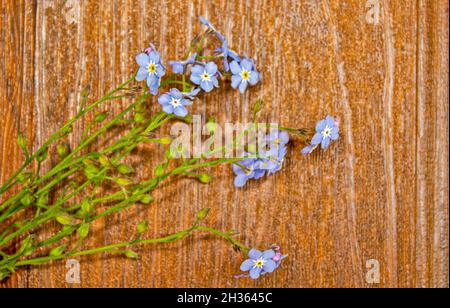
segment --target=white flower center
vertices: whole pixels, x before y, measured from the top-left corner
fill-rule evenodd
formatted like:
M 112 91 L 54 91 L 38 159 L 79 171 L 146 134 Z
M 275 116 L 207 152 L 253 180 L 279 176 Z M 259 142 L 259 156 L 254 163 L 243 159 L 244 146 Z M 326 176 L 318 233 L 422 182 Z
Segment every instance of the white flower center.
M 246 70 L 242 70 L 241 74 L 240 74 L 242 79 L 244 80 L 242 81 L 248 81 L 251 75 L 251 72 Z
M 202 81 L 205 82 L 209 82 L 211 81 L 211 77 L 205 70 L 204 72 L 201 76 Z
M 263 267 L 267 261 L 262 258 L 261 258 L 259 259 L 258 259 L 254 261 L 254 265 L 253 268 L 263 268 Z
M 322 136 L 325 138 L 329 138 L 331 135 L 333 128 L 331 128 L 328 126 L 326 126 L 324 130 L 322 132 Z
M 182 105 L 180 99 L 178 99 L 172 98 L 172 101 L 170 103 L 172 106 L 176 108 L 177 107 L 183 106 Z

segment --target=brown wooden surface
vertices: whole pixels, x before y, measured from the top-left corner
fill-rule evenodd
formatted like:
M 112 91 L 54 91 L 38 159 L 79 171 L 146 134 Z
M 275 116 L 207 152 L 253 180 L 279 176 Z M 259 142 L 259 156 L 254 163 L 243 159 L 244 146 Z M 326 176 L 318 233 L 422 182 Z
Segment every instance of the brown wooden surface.
M 0 0 L 0 182 L 4 182 L 24 160 L 15 141 L 19 130 L 28 133 L 34 149 L 77 111 L 80 91 L 89 83 L 96 97 L 128 78 L 135 69 L 134 55 L 151 41 L 158 47 L 166 61 L 183 55 L 187 41 L 201 29 L 195 16 L 205 15 L 230 39 L 232 46 L 253 56 L 264 75 L 263 84 L 244 95 L 222 89 L 196 103 L 194 110 L 216 118 L 221 123 L 249 119 L 248 110 L 254 98 L 263 97 L 267 103 L 263 117 L 290 126 L 307 126 L 328 113 L 339 116 L 342 123 L 342 140 L 324 154 L 316 154 L 306 159 L 300 156 L 300 144 L 293 143 L 284 172 L 262 181 L 251 183 L 245 190 L 235 190 L 229 166 L 216 168 L 217 179 L 211 185 L 203 186 L 186 179 L 174 181 L 157 191 L 155 203 L 148 209 L 134 209 L 96 224 L 94 246 L 128 239 L 137 222 L 143 219 L 150 220 L 150 235 L 158 236 L 187 227 L 198 210 L 204 206 L 212 209 L 208 223 L 219 229 L 239 229 L 246 243 L 262 247 L 277 241 L 290 256 L 279 271 L 256 282 L 234 279 L 241 261 L 224 240 L 196 235 L 182 242 L 165 246 L 147 246 L 141 250 L 142 258 L 138 262 L 118 257 L 100 256 L 81 259 L 82 287 L 244 287 L 449 287 L 448 217 L 449 193 L 448 161 L 449 131 L 448 0 L 380 1 L 381 13 L 379 24 L 367 23 L 365 0 L 245 1 L 100 1 Z M 72 287 L 65 282 L 65 262 L 55 262 L 50 266 L 20 270 L 3 287 Z M 381 267 L 381 285 L 370 285 L 365 282 L 366 262 L 369 258 L 379 260 Z M 152 155 L 142 149 L 137 155 L 148 155 L 146 163 L 138 166 L 143 177 L 159 161 L 162 151 Z M 122 101 L 108 106 L 116 112 L 130 102 Z M 72 141 L 80 137 L 77 132 Z

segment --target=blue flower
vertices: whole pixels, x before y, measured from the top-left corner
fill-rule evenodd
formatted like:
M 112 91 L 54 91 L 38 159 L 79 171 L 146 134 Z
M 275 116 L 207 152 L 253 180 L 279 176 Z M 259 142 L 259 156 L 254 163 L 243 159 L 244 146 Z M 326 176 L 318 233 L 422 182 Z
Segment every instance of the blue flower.
M 311 142 L 311 146 L 317 146 L 320 144 L 323 150 L 326 150 L 329 146 L 331 142 L 337 140 L 339 137 L 339 128 L 338 124 L 333 117 L 328 116 L 323 120 L 319 121 L 316 126 L 316 133 L 313 137 Z
M 195 88 L 193 89 L 189 92 L 183 92 L 183 96 L 188 98 L 192 100 L 193 100 L 196 95 L 197 97 L 197 94 L 202 90 L 199 88 Z
M 199 85 L 205 92 L 209 92 L 213 90 L 214 87 L 218 87 L 218 82 L 217 77 L 218 69 L 217 65 L 213 62 L 208 62 L 205 66 L 199 65 L 192 66 L 190 80 L 195 84 Z
M 172 66 L 172 70 L 174 74 L 183 74 L 186 66 L 195 63 L 195 60 L 197 56 L 197 53 L 194 53 L 191 57 L 184 61 L 169 61 L 169 66 L 170 64 Z
M 235 61 L 241 62 L 242 60 L 237 53 L 229 49 L 227 40 L 225 38 L 222 43 L 222 47 L 219 48 L 215 50 L 216 53 L 223 54 L 223 62 L 226 73 L 227 72 L 230 70 L 229 62 L 229 58 L 233 59 Z
M 255 249 L 251 249 L 248 255 L 249 259 L 245 260 L 240 267 L 241 271 L 249 272 L 249 276 L 253 279 L 258 279 L 262 275 L 268 273 L 272 273 L 280 265 L 273 259 L 278 257 L 278 261 L 281 261 L 275 250 L 271 249 L 267 250 L 263 252 Z
M 277 130 L 266 137 L 267 144 L 265 144 L 265 149 L 259 151 L 258 155 L 249 153 L 246 154 L 247 157 L 252 157 L 244 160 L 234 165 L 233 166 L 233 170 L 236 176 L 235 181 L 235 186 L 238 188 L 242 188 L 251 179 L 257 180 L 261 178 L 265 175 L 271 175 L 276 173 L 282 169 L 287 153 L 287 148 L 286 146 L 289 141 L 289 134 L 283 130 L 282 132 Z
M 233 165 L 233 170 L 236 175 L 234 184 L 238 188 L 244 187 L 248 180 L 253 179 L 258 179 L 262 178 L 265 174 L 265 170 L 259 169 L 259 160 L 255 158 L 248 158 L 240 162 Z
M 215 29 L 215 28 L 209 21 L 204 18 L 200 16 L 199 18 L 201 23 L 207 26 L 210 30 L 214 32 L 218 38 L 222 43 L 221 47 L 216 49 L 214 53 L 223 54 L 223 62 L 226 73 L 230 70 L 229 62 L 229 58 L 230 58 L 236 61 L 241 62 L 242 60 L 236 52 L 230 49 L 229 48 L 227 39 L 219 32 Z
M 304 156 L 306 156 L 314 151 L 317 146 L 313 146 L 310 145 L 306 146 L 306 147 L 302 149 L 301 154 Z
M 214 32 L 219 39 L 219 40 L 223 42 L 225 40 L 224 36 L 215 29 L 215 28 L 208 20 L 201 16 L 199 16 L 199 19 L 202 24 L 206 26 L 212 31 Z
M 184 94 L 177 89 L 171 89 L 171 91 L 160 96 L 158 99 L 159 104 L 163 106 L 163 111 L 168 114 L 174 114 L 179 117 L 185 117 L 188 113 L 186 106 L 192 105 L 192 100 L 186 99 Z
M 136 56 L 136 61 L 140 68 L 136 76 L 136 81 L 141 81 L 146 80 L 147 84 L 150 89 L 150 91 L 153 95 L 157 94 L 160 83 L 160 78 L 165 75 L 165 67 L 161 63 L 161 59 L 159 54 L 153 47 L 152 49 L 148 49 L 148 53 L 141 53 Z
M 231 80 L 232 82 L 232 87 L 235 89 L 239 88 L 240 92 L 243 93 L 247 90 L 248 84 L 252 85 L 256 85 L 260 79 L 260 74 L 256 70 L 253 63 L 250 59 L 246 58 L 240 62 L 236 61 L 231 62 L 230 67 L 233 75 Z

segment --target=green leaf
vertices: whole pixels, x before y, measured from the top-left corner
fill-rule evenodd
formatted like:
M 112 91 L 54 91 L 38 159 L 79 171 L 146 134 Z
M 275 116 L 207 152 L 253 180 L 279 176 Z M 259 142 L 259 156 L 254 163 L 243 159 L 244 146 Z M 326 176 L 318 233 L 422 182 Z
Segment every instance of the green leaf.
M 155 171 L 155 175 L 158 177 L 162 176 L 163 175 L 165 170 L 165 166 L 164 165 L 160 165 L 156 167 Z
M 109 167 L 111 166 L 111 162 L 109 160 L 107 156 L 103 155 L 101 155 L 98 159 L 99 163 L 104 167 Z
M 135 172 L 135 170 L 129 166 L 125 164 L 120 164 L 117 168 L 118 172 L 125 175 L 130 174 Z
M 17 142 L 19 146 L 19 147 L 25 151 L 27 151 L 28 144 L 28 140 L 27 139 L 23 133 L 19 133 L 18 137 Z
M 207 216 L 210 210 L 209 208 L 203 208 L 202 210 L 197 213 L 197 220 L 201 221 L 202 220 Z
M 100 123 L 104 121 L 108 115 L 108 112 L 100 112 L 95 115 L 94 120 L 96 123 Z
M 139 258 L 139 255 L 135 252 L 131 250 L 127 250 L 129 251 L 125 251 L 124 254 L 127 258 L 130 258 L 135 259 Z
M 45 207 L 48 203 L 48 192 L 43 193 L 38 199 L 37 202 L 37 206 L 40 207 Z
M 91 180 L 98 176 L 99 172 L 99 169 L 95 166 L 91 164 L 90 164 L 85 167 L 84 172 L 86 176 L 89 180 Z
M 145 121 L 145 117 L 143 113 L 139 112 L 137 113 L 136 113 L 134 117 L 134 121 L 137 123 L 143 123 Z
M 31 235 L 29 235 L 22 241 L 20 251 L 19 249 L 19 254 L 24 254 L 24 256 L 28 256 L 30 255 L 32 251 L 33 241 L 33 236 Z
M 120 186 L 128 186 L 134 183 L 130 180 L 125 178 L 115 178 L 112 180 Z
M 142 234 L 146 232 L 148 229 L 148 223 L 147 221 L 143 221 L 138 224 L 137 229 L 138 234 Z
M 32 197 L 28 192 L 24 197 L 20 199 L 21 203 L 25 206 L 29 206 L 33 201 L 33 198 Z
M 48 156 L 48 150 L 46 147 L 41 154 L 37 157 L 37 161 L 40 162 L 42 162 L 46 160 Z
M 172 141 L 173 140 L 169 137 L 163 137 L 159 139 L 159 143 L 163 145 L 169 145 Z
M 22 172 L 18 177 L 18 180 L 20 183 L 24 183 L 29 180 L 32 176 L 33 175 L 32 172 L 28 171 L 24 171 L 26 172 Z
M 198 179 L 201 183 L 206 184 L 210 183 L 212 179 L 212 177 L 210 175 L 206 174 L 200 174 L 199 176 L 198 174 Z
M 88 236 L 90 228 L 90 225 L 86 223 L 82 223 L 78 230 L 77 231 L 80 238 L 80 239 L 84 239 Z
M 260 99 L 258 100 L 257 100 L 253 107 L 253 122 L 257 121 L 256 120 L 257 115 L 261 110 L 263 105 L 263 101 L 264 100 Z
M 57 216 L 56 215 L 56 220 L 61 224 L 65 226 L 72 226 L 77 224 L 77 222 L 75 218 L 66 213 L 62 213 Z
M 154 201 L 154 198 L 150 195 L 145 195 L 141 197 L 140 202 L 147 205 Z
M 63 142 L 57 145 L 57 152 L 60 158 L 62 159 L 68 156 L 70 152 L 70 148 L 68 144 L 69 143 Z
M 58 247 L 52 249 L 49 254 L 50 257 L 57 257 L 62 255 L 67 247 L 67 244 L 65 244 Z
M 93 208 L 92 204 L 89 199 L 87 199 L 87 198 L 83 200 L 81 204 L 81 208 L 82 214 L 86 215 L 87 214 L 91 213 L 91 212 Z

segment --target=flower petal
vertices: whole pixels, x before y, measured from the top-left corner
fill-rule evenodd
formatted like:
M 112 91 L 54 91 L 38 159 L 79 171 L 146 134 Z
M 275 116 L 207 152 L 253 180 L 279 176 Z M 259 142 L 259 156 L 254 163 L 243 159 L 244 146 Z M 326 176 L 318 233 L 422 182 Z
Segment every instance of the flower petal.
M 247 82 L 241 82 L 240 86 L 239 84 L 239 89 L 242 94 L 244 94 L 247 88 L 248 84 Z
M 333 128 L 335 126 L 335 122 L 334 118 L 328 115 L 325 120 L 326 121 L 326 125 L 331 128 Z
M 148 71 L 145 67 L 141 66 L 139 69 L 137 74 L 135 78 L 137 82 L 138 80 L 139 82 L 145 80 L 148 76 Z
M 240 269 L 242 271 L 249 271 L 252 267 L 253 269 L 254 264 L 254 260 L 248 259 L 246 260 L 241 264 Z
M 148 55 L 144 53 L 141 53 L 136 56 L 136 61 L 138 65 L 142 67 L 142 66 L 146 67 L 150 61 L 149 57 Z
M 263 266 L 263 268 L 264 272 L 271 273 L 277 268 L 277 264 L 272 260 L 268 260 Z
M 313 146 L 316 145 L 320 144 L 322 142 L 323 138 L 322 134 L 320 133 L 316 133 L 312 139 L 311 143 Z
M 230 67 L 232 74 L 236 75 L 240 74 L 242 70 L 237 61 L 233 61 L 230 63 Z
M 208 74 L 212 75 L 216 75 L 216 74 L 218 70 L 218 69 L 217 65 L 213 62 L 210 62 L 206 64 L 205 68 Z
M 183 74 L 184 70 L 184 68 L 183 64 L 177 61 L 170 61 L 169 64 L 170 65 L 172 66 L 172 70 L 174 74 Z
M 158 103 L 162 105 L 167 104 L 171 101 L 172 98 L 171 97 L 169 94 L 166 93 L 159 96 L 158 101 Z
M 316 126 L 316 132 L 318 132 L 318 133 L 323 131 L 325 128 L 327 124 L 326 120 L 322 120 L 318 122 Z
M 237 89 L 241 83 L 242 81 L 242 79 L 240 75 L 233 75 L 231 78 L 232 83 L 231 84 L 234 89 Z
M 275 252 L 271 249 L 267 250 L 262 253 L 262 258 L 267 259 L 271 259 L 275 256 Z
M 240 188 L 244 187 L 247 182 L 249 179 L 249 177 L 244 173 L 245 174 L 240 174 L 236 176 L 234 183 L 235 187 Z
M 194 84 L 200 85 L 201 83 L 201 79 L 200 75 L 195 74 L 191 74 L 190 79 Z
M 253 65 L 252 61 L 248 60 L 249 59 L 245 59 L 241 62 L 240 66 L 244 69 L 248 71 L 252 71 L 253 69 Z
M 165 104 L 167 105 L 163 105 L 163 111 L 168 114 L 172 114 L 174 110 L 173 106 L 169 104 Z
M 188 113 L 187 109 L 183 106 L 180 106 L 174 109 L 174 114 L 179 117 L 185 117 Z
M 154 51 L 153 51 L 149 54 L 148 58 L 149 56 L 150 61 L 151 61 L 156 64 L 158 64 L 160 61 L 160 56 L 158 52 Z
M 248 254 L 248 256 L 250 259 L 254 259 L 254 260 L 258 259 L 262 256 L 262 252 L 258 250 L 254 249 L 251 249 Z
M 334 141 L 338 139 L 339 137 L 339 127 L 334 127 L 331 134 L 331 139 Z
M 165 69 L 162 65 L 158 65 L 157 67 L 156 74 L 160 77 L 164 76 L 165 74 Z
M 323 138 L 323 140 L 321 144 L 322 149 L 325 150 L 329 147 L 331 140 L 330 138 Z
M 200 75 L 203 74 L 203 73 L 205 69 L 203 66 L 199 65 L 196 65 L 191 68 L 191 73 L 194 74 Z
M 303 156 L 307 156 L 309 154 L 313 151 L 313 147 L 312 146 L 308 146 L 304 148 L 303 148 L 301 152 L 301 153 Z
M 257 267 L 250 269 L 250 277 L 253 279 L 258 279 L 260 277 L 262 269 Z
M 213 86 L 212 82 L 205 81 L 201 81 L 201 84 L 200 85 L 203 90 L 208 93 L 212 91 L 214 87 Z
M 255 71 L 252 71 L 250 74 L 249 81 L 248 79 L 249 83 L 253 86 L 256 85 L 259 81 L 260 77 L 259 79 L 259 73 Z

